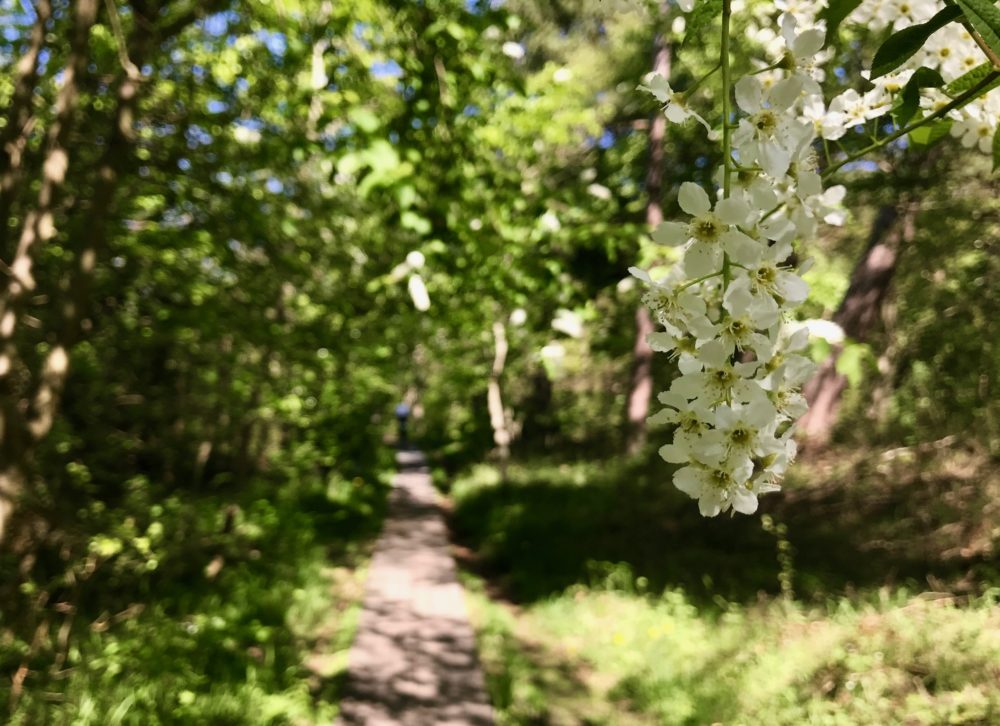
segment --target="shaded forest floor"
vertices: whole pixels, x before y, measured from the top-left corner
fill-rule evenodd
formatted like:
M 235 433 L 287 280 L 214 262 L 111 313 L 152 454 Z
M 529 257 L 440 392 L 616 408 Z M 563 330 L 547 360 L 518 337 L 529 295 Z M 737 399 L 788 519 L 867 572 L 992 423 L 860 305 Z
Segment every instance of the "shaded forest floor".
M 915 448 L 880 451 L 839 449 L 796 466 L 783 493 L 763 498 L 761 516 L 702 519 L 691 501 L 674 489 L 662 461 L 528 461 L 513 466 L 506 484 L 489 465 L 478 465 L 453 481 L 448 491 L 449 518 L 490 694 L 501 724 L 989 724 L 1000 720 L 1000 612 L 995 605 L 1000 594 L 1000 475 L 994 461 L 979 450 L 944 441 Z M 384 516 L 389 473 L 352 479 L 299 474 L 272 471 L 244 491 L 216 491 L 183 500 L 137 479 L 119 500 L 57 530 L 63 539 L 41 546 L 33 563 L 0 562 L 22 575 L 0 620 L 0 671 L 19 688 L 0 692 L 0 710 L 11 724 L 330 723 L 336 714 L 371 548 Z
M 764 498 L 761 516 L 703 520 L 691 502 L 674 490 L 662 465 L 534 462 L 514 467 L 506 484 L 490 466 L 478 466 L 452 484 L 452 529 L 466 574 L 483 659 L 495 703 L 505 723 L 710 723 L 714 722 L 842 724 L 865 723 L 990 723 L 1000 716 L 1000 698 L 994 686 L 1000 676 L 1000 616 L 994 606 L 1000 586 L 1000 476 L 993 461 L 982 452 L 944 441 L 920 447 L 887 451 L 835 450 L 797 465 L 782 494 Z
M 332 723 L 344 683 L 348 651 L 355 631 L 368 560 L 385 511 L 389 474 L 349 480 L 275 470 L 242 490 L 185 498 L 166 496 L 150 509 L 157 516 L 152 523 L 138 522 L 134 513 L 144 509 L 127 500 L 106 510 L 108 535 L 76 542 L 71 528 L 64 528 L 61 561 L 57 542 L 40 546 L 18 594 L 28 606 L 0 611 L 0 674 L 14 689 L 0 689 L 0 722 L 15 724 L 71 723 L 85 725 L 184 723 L 229 724 Z M 78 526 L 82 539 L 93 522 L 81 521 Z M 20 640 L 20 634 L 35 632 L 33 641 Z M 9 553 L 1 565 L 15 569 Z M 70 555 L 82 548 L 80 562 Z

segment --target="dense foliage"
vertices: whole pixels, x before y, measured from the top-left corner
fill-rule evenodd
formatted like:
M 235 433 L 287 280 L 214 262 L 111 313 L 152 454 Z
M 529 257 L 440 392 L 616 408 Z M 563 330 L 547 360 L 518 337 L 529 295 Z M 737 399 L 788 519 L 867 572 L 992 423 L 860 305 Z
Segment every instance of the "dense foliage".
M 686 17 L 668 0 L 351 0 L 0 0 L 0 712 L 13 723 L 302 723 L 333 718 L 362 564 L 383 514 L 396 402 L 413 405 L 412 429 L 443 486 L 471 463 L 496 460 L 499 479 L 456 491 L 455 529 L 517 599 L 532 600 L 594 583 L 602 562 L 627 562 L 630 607 L 692 623 L 691 603 L 779 592 L 790 577 L 812 604 L 901 578 L 922 589 L 928 575 L 976 603 L 967 623 L 940 616 L 960 644 L 978 619 L 993 628 L 982 593 L 998 581 L 993 543 L 1000 537 L 987 471 L 1000 451 L 1000 414 L 997 410 L 1000 204 L 989 158 L 971 115 L 884 144 L 837 170 L 848 218 L 809 243 L 811 296 L 793 315 L 823 333 L 835 321 L 842 334 L 814 338 L 806 352 L 820 367 L 812 382 L 818 415 L 803 424 L 817 441 L 864 451 L 951 452 L 933 482 L 979 506 L 978 513 L 926 495 L 927 512 L 904 511 L 895 527 L 877 504 L 901 497 L 872 461 L 812 482 L 792 471 L 793 491 L 773 505 L 784 520 L 813 506 L 822 521 L 788 520 L 792 533 L 868 532 L 852 516 L 879 522 L 831 572 L 816 564 L 822 547 L 803 541 L 803 572 L 779 579 L 772 540 L 755 519 L 724 534 L 688 516 L 657 453 L 670 431 L 645 424 L 650 391 L 667 389 L 682 373 L 668 356 L 650 356 L 633 265 L 652 270 L 676 260 L 647 234 L 664 218 L 681 219 L 683 182 L 711 189 L 721 152 L 697 122 L 664 127 L 656 98 L 635 88 L 653 70 L 709 107 L 720 102 L 718 3 L 704 0 Z M 888 58 L 899 27 L 853 15 L 859 3 L 831 2 L 822 22 L 844 21 L 827 42 L 824 96 L 871 90 L 859 71 Z M 628 667 L 614 696 L 667 720 L 701 718 L 713 693 L 671 696 L 694 677 L 654 672 L 651 686 Z M 734 19 L 733 69 L 742 75 L 776 38 L 761 31 L 789 3 L 747 2 Z M 505 485 L 508 458 L 616 460 L 627 463 L 558 471 L 552 491 Z M 880 135 L 934 112 L 927 104 L 841 131 L 845 159 Z M 918 541 L 913 523 L 932 522 L 948 561 L 905 557 L 893 543 Z M 823 505 L 822 488 L 860 483 L 875 505 Z M 701 654 L 707 663 L 759 615 L 742 613 Z M 662 547 L 691 553 L 672 562 L 630 546 L 637 527 Z M 738 578 L 724 553 L 741 541 L 759 558 Z M 869 546 L 885 546 L 884 569 L 850 571 Z M 863 606 L 847 605 L 831 627 L 838 638 L 854 626 Z M 978 689 L 985 665 L 963 660 L 952 672 Z M 963 93 L 921 73 L 915 93 Z M 622 595 L 599 583 L 595 609 Z M 812 678 L 849 667 L 817 660 Z M 851 718 L 879 720 L 885 712 L 860 706 Z M 821 705 L 787 706 L 788 723 Z M 604 660 L 609 645 L 602 641 L 581 658 Z M 985 707 L 977 691 L 968 697 L 974 716 Z M 537 718 L 510 699 L 512 717 Z M 643 599 L 667 589 L 666 605 Z M 988 11 L 972 24 L 990 30 Z M 551 538 L 563 526 L 573 542 Z

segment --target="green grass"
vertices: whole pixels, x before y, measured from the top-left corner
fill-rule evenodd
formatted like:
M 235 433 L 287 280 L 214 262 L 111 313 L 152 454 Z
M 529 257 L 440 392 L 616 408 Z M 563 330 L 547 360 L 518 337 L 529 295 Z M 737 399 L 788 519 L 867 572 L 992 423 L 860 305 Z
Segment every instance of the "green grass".
M 958 605 L 948 599 L 924 599 L 886 591 L 875 601 L 831 600 L 822 608 L 772 600 L 751 606 L 733 605 L 719 613 L 696 608 L 679 590 L 652 595 L 626 589 L 580 586 L 517 611 L 489 600 L 471 577 L 467 583 L 489 689 L 501 724 L 753 724 L 838 726 L 852 724 L 993 724 L 1000 718 L 1000 616 L 993 596 Z M 623 582 L 626 572 L 618 571 L 615 582 Z
M 976 451 L 953 450 L 945 453 L 841 451 L 792 471 L 784 492 L 761 498 L 761 512 L 777 525 L 765 529 L 760 515 L 702 519 L 692 501 L 672 487 L 670 470 L 658 458 L 652 462 L 532 462 L 511 467 L 509 480 L 502 484 L 495 469 L 481 464 L 453 482 L 450 491 L 455 503 L 451 524 L 456 539 L 476 554 L 473 569 L 489 576 L 512 600 L 528 603 L 590 580 L 592 562 L 624 562 L 653 589 L 682 588 L 693 601 L 710 604 L 718 599 L 748 603 L 781 590 L 782 570 L 792 566 L 795 593 L 814 601 L 849 590 L 864 590 L 889 585 L 973 594 L 1000 584 L 1000 474 L 992 461 Z M 783 564 L 776 553 L 784 538 L 790 559 Z
M 154 506 L 157 536 L 149 537 L 147 527 L 121 524 L 92 539 L 81 568 L 72 565 L 45 581 L 38 571 L 20 587 L 21 609 L 6 609 L 0 624 L 0 667 L 8 684 L 20 672 L 23 689 L 0 688 L 0 720 L 13 725 L 62 724 L 103 726 L 114 724 L 319 724 L 333 721 L 346 668 L 346 656 L 356 624 L 366 564 L 386 506 L 386 481 L 333 478 L 324 483 L 313 477 L 280 489 L 263 480 L 247 493 L 172 500 Z M 142 508 L 133 500 L 110 512 L 108 522 L 133 520 Z M 18 638 L 22 632 L 36 632 L 34 642 Z M 88 575 L 86 562 L 96 563 Z
M 989 724 L 1000 719 L 1000 621 L 994 544 L 1000 537 L 994 506 L 983 502 L 997 492 L 990 462 L 969 452 L 954 451 L 931 459 L 910 453 L 842 455 L 799 468 L 789 483 L 790 491 L 766 503 L 770 527 L 757 517 L 705 520 L 653 470 L 638 465 L 541 463 L 517 466 L 505 485 L 490 467 L 479 466 L 453 484 L 453 533 L 468 550 L 465 579 L 491 697 L 503 724 Z

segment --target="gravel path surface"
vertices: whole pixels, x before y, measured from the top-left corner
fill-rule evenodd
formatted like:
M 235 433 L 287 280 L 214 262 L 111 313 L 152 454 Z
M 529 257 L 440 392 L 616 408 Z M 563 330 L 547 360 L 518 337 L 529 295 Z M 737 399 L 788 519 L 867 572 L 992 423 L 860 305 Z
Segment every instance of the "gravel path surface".
M 445 523 L 421 452 L 401 451 L 396 455 L 400 470 L 395 479 L 388 518 L 373 557 L 356 637 L 349 654 L 348 680 L 339 723 L 346 725 L 385 726 L 398 724 L 407 726 L 490 725 L 493 719 L 477 657 L 473 631 L 468 621 L 463 594 L 449 550 Z

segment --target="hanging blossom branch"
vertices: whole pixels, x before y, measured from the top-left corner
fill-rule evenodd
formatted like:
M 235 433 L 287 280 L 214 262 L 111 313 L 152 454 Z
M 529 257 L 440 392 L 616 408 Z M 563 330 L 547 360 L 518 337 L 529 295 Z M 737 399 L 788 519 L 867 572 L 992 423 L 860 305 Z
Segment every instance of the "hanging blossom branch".
M 969 102 L 991 84 L 993 76 L 954 99 L 929 88 L 920 93 L 926 116 L 859 151 L 831 164 L 827 145 L 872 120 L 886 116 L 914 72 L 910 68 L 882 78 L 865 95 L 849 89 L 825 107 L 820 86 L 830 51 L 824 51 L 825 29 L 815 16 L 825 3 L 792 5 L 778 0 L 780 33 L 771 35 L 770 52 L 779 59 L 733 82 L 730 57 L 732 0 L 723 0 L 719 66 L 722 75 L 721 164 L 712 193 L 691 181 L 681 184 L 678 202 L 690 220 L 662 222 L 651 232 L 654 243 L 681 249 L 682 259 L 664 279 L 654 279 L 648 271 L 632 267 L 629 271 L 647 286 L 643 299 L 662 329 L 648 336 L 651 347 L 676 359 L 681 374 L 658 398 L 663 407 L 648 422 L 674 425 L 673 441 L 659 449 L 663 459 L 678 466 L 673 484 L 697 501 L 702 515 L 714 516 L 727 511 L 754 513 L 761 495 L 775 490 L 796 453 L 793 424 L 808 409 L 800 389 L 815 367 L 803 353 L 808 343 L 808 330 L 787 325 L 791 312 L 807 298 L 806 266 L 792 267 L 793 242 L 814 239 L 820 223 L 841 224 L 844 186 L 823 187 L 823 180 L 846 164 L 938 118 L 951 117 L 968 147 L 985 135 L 980 123 L 991 106 L 972 107 Z M 693 118 L 705 127 L 714 141 L 721 136 L 690 105 L 692 89 L 680 94 L 664 78 L 652 74 L 639 88 L 657 97 L 669 122 L 683 123 Z M 827 170 L 820 174 L 818 148 L 826 151 Z

